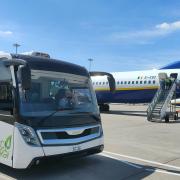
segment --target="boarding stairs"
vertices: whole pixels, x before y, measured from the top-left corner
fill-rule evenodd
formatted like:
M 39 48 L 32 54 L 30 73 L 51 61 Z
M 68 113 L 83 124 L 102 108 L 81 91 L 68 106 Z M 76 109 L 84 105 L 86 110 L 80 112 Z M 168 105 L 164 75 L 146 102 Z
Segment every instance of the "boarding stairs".
M 176 110 L 174 106 L 170 105 L 172 104 L 170 103 L 173 98 L 175 98 L 176 92 L 176 80 L 174 80 L 170 88 L 168 89 L 163 89 L 160 87 L 154 97 L 152 101 L 149 105 L 147 111 L 147 120 L 150 121 L 160 121 L 165 120 L 165 122 L 169 122 L 169 118 L 171 115 L 175 119 L 176 114 Z

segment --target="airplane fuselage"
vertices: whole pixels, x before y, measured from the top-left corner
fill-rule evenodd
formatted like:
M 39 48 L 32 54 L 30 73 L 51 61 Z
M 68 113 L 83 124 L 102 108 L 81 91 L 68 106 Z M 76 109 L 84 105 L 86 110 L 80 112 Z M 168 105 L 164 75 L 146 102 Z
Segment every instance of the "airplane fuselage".
M 122 72 L 116 72 L 111 74 L 115 77 L 116 85 L 116 89 L 113 93 L 109 91 L 109 87 L 107 79 L 105 76 L 100 76 L 92 77 L 93 86 L 95 90 L 97 97 L 98 102 L 99 104 L 110 103 L 143 103 L 150 102 L 154 96 L 156 92 L 159 87 L 159 81 L 158 74 L 164 72 L 162 73 L 167 73 L 168 77 L 171 73 L 178 73 L 178 79 L 180 79 L 180 69 L 167 69 L 159 70 L 155 69 L 153 70 L 140 71 Z M 177 97 L 180 97 L 180 91 L 177 91 Z

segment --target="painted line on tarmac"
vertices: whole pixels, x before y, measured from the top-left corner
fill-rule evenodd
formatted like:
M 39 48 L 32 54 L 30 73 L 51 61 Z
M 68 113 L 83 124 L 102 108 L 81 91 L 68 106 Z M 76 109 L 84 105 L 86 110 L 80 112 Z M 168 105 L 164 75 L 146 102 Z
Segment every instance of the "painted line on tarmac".
M 145 171 L 154 172 L 161 173 L 170 175 L 179 176 L 180 176 L 180 174 L 178 173 L 170 172 L 165 170 L 153 169 L 148 168 L 144 170 L 147 170 Z
M 121 156 L 120 155 L 116 153 L 110 153 L 112 152 L 103 151 L 106 152 L 104 153 L 98 154 L 105 157 L 109 157 L 109 158 L 117 160 L 122 162 L 123 163 L 127 164 L 128 165 L 139 169 L 143 169 L 145 171 L 154 172 L 166 174 L 170 175 L 179 176 L 180 176 L 180 173 L 170 172 L 167 170 L 160 170 L 157 166 L 157 169 L 146 168 L 142 167 L 145 165 L 139 166 L 134 164 L 123 160 L 120 160 L 120 159 L 110 155 L 104 154 L 107 153 L 111 154 L 115 154 L 117 157 L 117 155 Z M 125 156 L 124 154 L 123 157 Z M 160 164 L 162 164 L 161 162 Z
M 103 153 L 107 153 L 108 154 L 117 156 L 126 158 L 139 161 L 144 162 L 151 164 L 153 164 L 166 167 L 175 169 L 180 170 L 180 167 L 178 166 L 171 165 L 158 162 L 154 161 L 152 161 L 136 157 L 125 155 L 111 152 L 105 151 L 103 151 Z
M 120 159 L 106 154 L 102 153 L 100 154 L 99 155 L 113 159 L 120 161 L 126 164 L 136 168 L 140 169 L 143 167 L 136 165 L 135 165 L 132 163 L 122 160 L 120 160 Z

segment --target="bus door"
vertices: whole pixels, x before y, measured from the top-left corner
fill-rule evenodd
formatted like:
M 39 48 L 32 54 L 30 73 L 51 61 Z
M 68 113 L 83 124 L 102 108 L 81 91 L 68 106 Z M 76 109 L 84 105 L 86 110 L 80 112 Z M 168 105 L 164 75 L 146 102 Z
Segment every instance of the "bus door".
M 11 76 L 10 69 L 3 66 L 2 65 L 0 61 L 0 70 L 1 74 L 0 79 L 0 163 L 6 164 L 7 165 L 12 166 L 12 161 L 13 143 L 13 138 L 14 126 L 13 107 L 12 89 Z

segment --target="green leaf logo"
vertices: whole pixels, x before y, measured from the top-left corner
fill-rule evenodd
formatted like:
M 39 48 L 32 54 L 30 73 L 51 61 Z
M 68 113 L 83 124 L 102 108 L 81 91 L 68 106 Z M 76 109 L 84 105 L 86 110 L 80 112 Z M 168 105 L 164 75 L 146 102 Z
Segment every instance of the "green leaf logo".
M 12 135 L 11 135 L 7 137 L 4 143 L 6 149 L 9 150 L 11 146 L 11 143 Z

